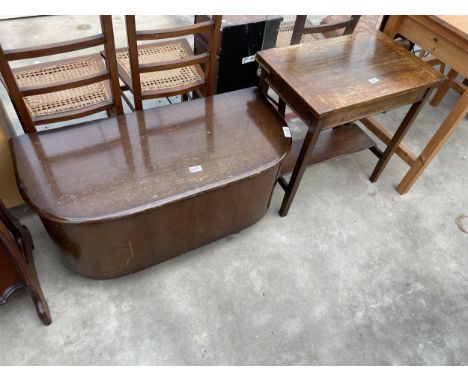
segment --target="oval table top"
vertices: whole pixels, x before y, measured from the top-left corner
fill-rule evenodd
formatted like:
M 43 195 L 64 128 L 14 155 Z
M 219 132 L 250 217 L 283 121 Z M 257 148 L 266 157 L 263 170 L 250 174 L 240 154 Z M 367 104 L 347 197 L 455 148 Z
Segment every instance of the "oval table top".
M 290 150 L 291 139 L 284 137 L 282 127 L 284 123 L 273 108 L 255 88 L 251 88 L 200 99 L 99 120 L 52 130 L 15 137 L 10 141 L 19 188 L 26 201 L 40 216 L 60 222 L 81 223 L 107 220 L 138 213 L 252 176 L 278 164 Z

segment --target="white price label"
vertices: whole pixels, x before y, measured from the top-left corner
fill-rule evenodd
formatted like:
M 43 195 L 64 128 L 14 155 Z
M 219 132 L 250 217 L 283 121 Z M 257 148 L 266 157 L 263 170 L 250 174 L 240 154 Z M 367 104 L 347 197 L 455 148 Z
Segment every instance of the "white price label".
M 369 79 L 368 78 L 368 82 L 372 84 L 378 83 L 380 80 L 378 78 L 374 77 Z
M 195 173 L 203 171 L 203 169 L 201 165 L 195 165 L 197 166 L 193 166 L 189 167 L 189 170 L 191 173 Z
M 290 127 L 284 126 L 283 127 L 283 133 L 285 137 L 290 138 L 291 138 L 291 132 L 289 128 Z
M 242 64 L 245 64 L 250 63 L 255 61 L 255 59 L 256 55 L 255 54 L 253 55 L 242 58 Z

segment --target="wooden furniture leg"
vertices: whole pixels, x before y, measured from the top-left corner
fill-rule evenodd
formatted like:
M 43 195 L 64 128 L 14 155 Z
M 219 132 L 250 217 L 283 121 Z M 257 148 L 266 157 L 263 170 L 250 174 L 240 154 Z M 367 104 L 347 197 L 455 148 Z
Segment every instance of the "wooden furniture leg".
M 412 105 L 410 109 L 407 113 L 404 118 L 386 149 L 382 156 L 375 167 L 370 179 L 371 183 L 377 181 L 379 177 L 385 168 L 391 158 L 395 152 L 417 116 L 422 108 L 425 102 L 431 93 L 431 89 L 427 91 L 422 100 L 417 102 Z
M 310 157 L 317 143 L 321 130 L 316 124 L 315 127 L 309 126 L 308 130 L 289 182 L 287 182 L 281 175 L 278 179 L 278 182 L 285 192 L 279 213 L 282 218 L 286 216 L 293 201 L 304 172 L 307 167 Z M 259 88 L 264 96 L 267 97 L 269 86 L 266 80 L 266 71 L 262 68 L 259 81 Z M 280 115 L 285 116 L 286 102 L 279 96 L 278 107 L 278 111 Z
M 384 126 L 371 117 L 363 118 L 360 121 L 365 127 L 375 135 L 386 145 L 388 145 L 393 137 L 393 134 Z M 401 143 L 397 148 L 395 153 L 410 166 L 415 162 L 417 158 L 405 144 Z
M 35 305 L 38 316 L 45 325 L 50 325 L 52 321 L 48 305 L 41 288 L 35 268 L 32 255 L 33 243 L 31 235 L 28 229 L 20 224 L 18 220 L 12 216 L 0 200 L 0 250 L 1 262 L 4 268 L 1 273 L 5 279 L 0 280 L 1 288 L 0 304 L 4 304 L 12 293 L 20 287 L 24 287 L 28 289 Z
M 295 166 L 286 190 L 279 213 L 281 217 L 286 216 L 293 201 L 304 172 L 307 167 L 307 164 L 310 156 L 314 149 L 320 134 L 320 128 L 316 126 L 309 128 L 302 147 Z
M 435 107 L 439 105 L 442 100 L 445 96 L 448 91 L 449 90 L 451 81 L 455 80 L 458 74 L 455 70 L 451 69 L 450 70 L 447 76 L 449 80 L 442 85 L 440 87 L 430 102 L 431 105 Z
M 268 83 L 266 81 L 266 71 L 262 68 L 260 72 L 259 82 L 258 86 L 262 94 L 267 98 L 267 95 L 269 87 Z
M 397 191 L 401 194 L 407 193 L 422 173 L 442 147 L 459 124 L 466 115 L 468 111 L 468 91 L 465 91 L 446 118 L 438 130 L 431 139 L 415 162 L 397 187 Z
M 285 101 L 280 97 L 278 103 L 278 111 L 283 118 L 285 117 L 286 105 Z

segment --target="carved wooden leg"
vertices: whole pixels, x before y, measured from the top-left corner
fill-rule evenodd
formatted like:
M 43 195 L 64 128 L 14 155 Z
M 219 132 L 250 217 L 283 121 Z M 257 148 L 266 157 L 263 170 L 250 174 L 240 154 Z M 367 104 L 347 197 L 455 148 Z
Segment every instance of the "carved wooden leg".
M 397 191 L 401 194 L 406 194 L 432 160 L 455 130 L 466 115 L 468 111 L 468 91 L 465 91 L 454 107 L 424 149 L 416 161 L 412 166 L 398 186 Z
M 314 149 L 320 134 L 320 129 L 317 125 L 316 128 L 310 127 L 305 138 L 299 155 L 292 174 L 285 193 L 279 213 L 282 217 L 286 216 L 293 201 L 304 172 L 307 167 L 308 160 Z
M 3 261 L 6 264 L 13 264 L 10 270 L 10 279 L 15 281 L 15 290 L 21 287 L 27 288 L 31 294 L 38 316 L 45 325 L 49 325 L 52 321 L 48 305 L 41 288 L 36 272 L 32 255 L 33 241 L 30 233 L 28 229 L 20 224 L 18 220 L 12 216 L 0 201 L 0 256 L 4 256 Z M 6 297 L 11 294 L 13 290 L 11 290 Z M 6 255 L 9 259 L 5 260 Z
M 383 171 L 400 144 L 400 143 L 406 134 L 428 98 L 432 89 L 428 89 L 422 100 L 413 104 L 410 109 L 405 116 L 399 127 L 391 140 L 382 156 L 378 162 L 370 178 L 370 182 L 376 182 Z
M 0 305 L 6 304 L 10 295 L 18 289 L 24 287 L 21 279 L 17 273 L 16 268 L 14 264 L 11 260 L 9 256 L 7 256 L 3 244 L 2 246 L 0 242 Z
M 28 271 L 24 276 L 26 287 L 30 292 L 38 315 L 41 321 L 46 325 L 50 325 L 52 321 L 49 308 L 38 279 L 37 273 L 35 268 L 32 256 L 32 251 L 28 251 L 30 252 L 29 256 L 28 254 L 29 260 L 26 264 Z

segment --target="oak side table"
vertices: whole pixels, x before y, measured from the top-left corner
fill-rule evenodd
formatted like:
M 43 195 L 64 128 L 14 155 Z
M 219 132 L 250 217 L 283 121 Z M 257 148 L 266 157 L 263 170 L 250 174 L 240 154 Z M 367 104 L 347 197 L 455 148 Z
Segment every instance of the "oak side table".
M 266 96 L 269 86 L 280 96 L 279 112 L 284 115 L 284 108 L 281 103 L 287 104 L 309 128 L 303 142 L 289 182 L 282 178 L 278 181 L 285 191 L 280 211 L 280 216 L 286 216 L 293 200 L 304 172 L 312 156 L 320 135 L 323 130 L 343 125 L 382 112 L 410 104 L 410 108 L 384 152 L 373 149 L 379 160 L 370 178 L 372 182 L 376 181 L 384 169 L 418 114 L 432 89 L 442 84 L 447 79 L 439 72 L 413 55 L 381 32 L 360 33 L 317 41 L 309 43 L 262 51 L 257 54 L 256 58 L 262 70 L 259 85 Z

